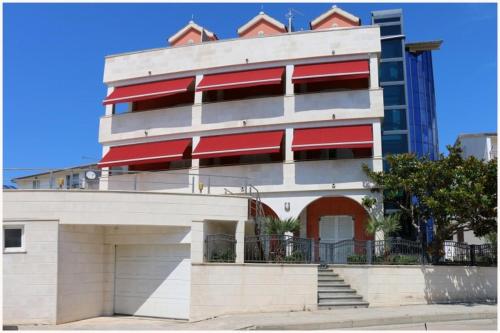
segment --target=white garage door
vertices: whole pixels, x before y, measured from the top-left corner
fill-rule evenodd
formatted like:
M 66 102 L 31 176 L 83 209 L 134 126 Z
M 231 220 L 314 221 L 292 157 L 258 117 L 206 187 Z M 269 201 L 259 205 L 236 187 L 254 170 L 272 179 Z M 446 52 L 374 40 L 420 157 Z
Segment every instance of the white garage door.
M 115 299 L 114 301 L 115 313 L 145 316 L 188 319 L 189 315 L 190 281 L 190 269 L 191 265 L 190 254 L 190 248 L 188 244 L 177 244 L 173 245 L 116 245 Z

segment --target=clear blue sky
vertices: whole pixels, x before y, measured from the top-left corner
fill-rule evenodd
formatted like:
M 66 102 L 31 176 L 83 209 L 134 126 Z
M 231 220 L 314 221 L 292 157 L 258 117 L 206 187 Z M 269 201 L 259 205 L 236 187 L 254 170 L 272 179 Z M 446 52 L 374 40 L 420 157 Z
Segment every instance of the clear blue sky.
M 118 4 L 4 4 L 4 115 L 4 167 L 62 167 L 94 162 L 100 157 L 101 147 L 98 141 L 98 119 L 105 112 L 101 103 L 107 89 L 102 82 L 105 55 L 165 46 L 167 38 L 185 25 L 193 14 L 196 22 L 215 32 L 221 39 L 235 37 L 237 28 L 261 11 L 261 4 Z M 470 132 L 496 131 L 497 118 L 497 4 L 346 4 L 340 3 L 340 7 L 360 17 L 364 25 L 370 22 L 370 10 L 403 8 L 407 41 L 444 40 L 441 50 L 434 52 L 434 64 L 440 148 L 453 143 L 459 133 Z M 264 11 L 284 23 L 287 8 L 291 7 L 303 13 L 295 19 L 295 29 L 307 29 L 309 21 L 330 8 L 330 4 L 264 4 Z M 82 159 L 83 155 L 94 159 Z

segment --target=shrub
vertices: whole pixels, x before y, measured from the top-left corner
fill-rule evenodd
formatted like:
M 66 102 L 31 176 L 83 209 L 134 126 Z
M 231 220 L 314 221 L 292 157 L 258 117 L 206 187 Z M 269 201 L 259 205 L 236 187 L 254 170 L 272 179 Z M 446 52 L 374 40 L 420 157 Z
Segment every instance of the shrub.
M 233 250 L 231 249 L 221 249 L 223 250 L 218 250 L 212 254 L 212 256 L 211 261 L 218 262 L 233 262 L 235 259 L 235 254 Z
M 361 264 L 366 263 L 366 255 L 354 254 L 353 255 L 349 255 L 347 258 L 347 263 L 352 264 Z

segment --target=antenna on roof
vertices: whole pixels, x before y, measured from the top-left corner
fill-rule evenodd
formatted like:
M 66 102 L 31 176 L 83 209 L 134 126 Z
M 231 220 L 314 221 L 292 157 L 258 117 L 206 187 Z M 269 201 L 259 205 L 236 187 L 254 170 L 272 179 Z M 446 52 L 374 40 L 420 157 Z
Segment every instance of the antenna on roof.
M 298 14 L 302 16 L 304 16 L 304 14 L 299 11 L 296 10 L 292 8 L 289 8 L 289 10 L 285 15 L 285 16 L 288 20 L 288 32 L 292 32 L 292 21 L 295 16 L 294 13 Z
M 194 22 L 194 14 L 191 14 L 191 18 L 190 22 Z

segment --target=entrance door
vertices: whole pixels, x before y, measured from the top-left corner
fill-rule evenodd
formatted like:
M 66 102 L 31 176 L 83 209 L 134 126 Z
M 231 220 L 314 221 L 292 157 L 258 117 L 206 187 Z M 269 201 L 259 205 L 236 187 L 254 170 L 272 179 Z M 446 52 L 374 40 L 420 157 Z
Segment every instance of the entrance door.
M 190 249 L 188 244 L 174 244 L 170 245 L 116 245 L 115 297 L 115 313 L 144 316 L 185 319 L 189 319 L 190 279 Z
M 344 240 L 352 240 L 354 236 L 354 222 L 352 216 L 340 215 L 335 216 L 322 216 L 319 225 L 319 231 L 321 246 L 320 252 L 322 252 L 320 255 L 324 261 L 331 263 L 347 263 L 347 257 L 354 252 L 354 244 L 349 242 L 337 243 Z

